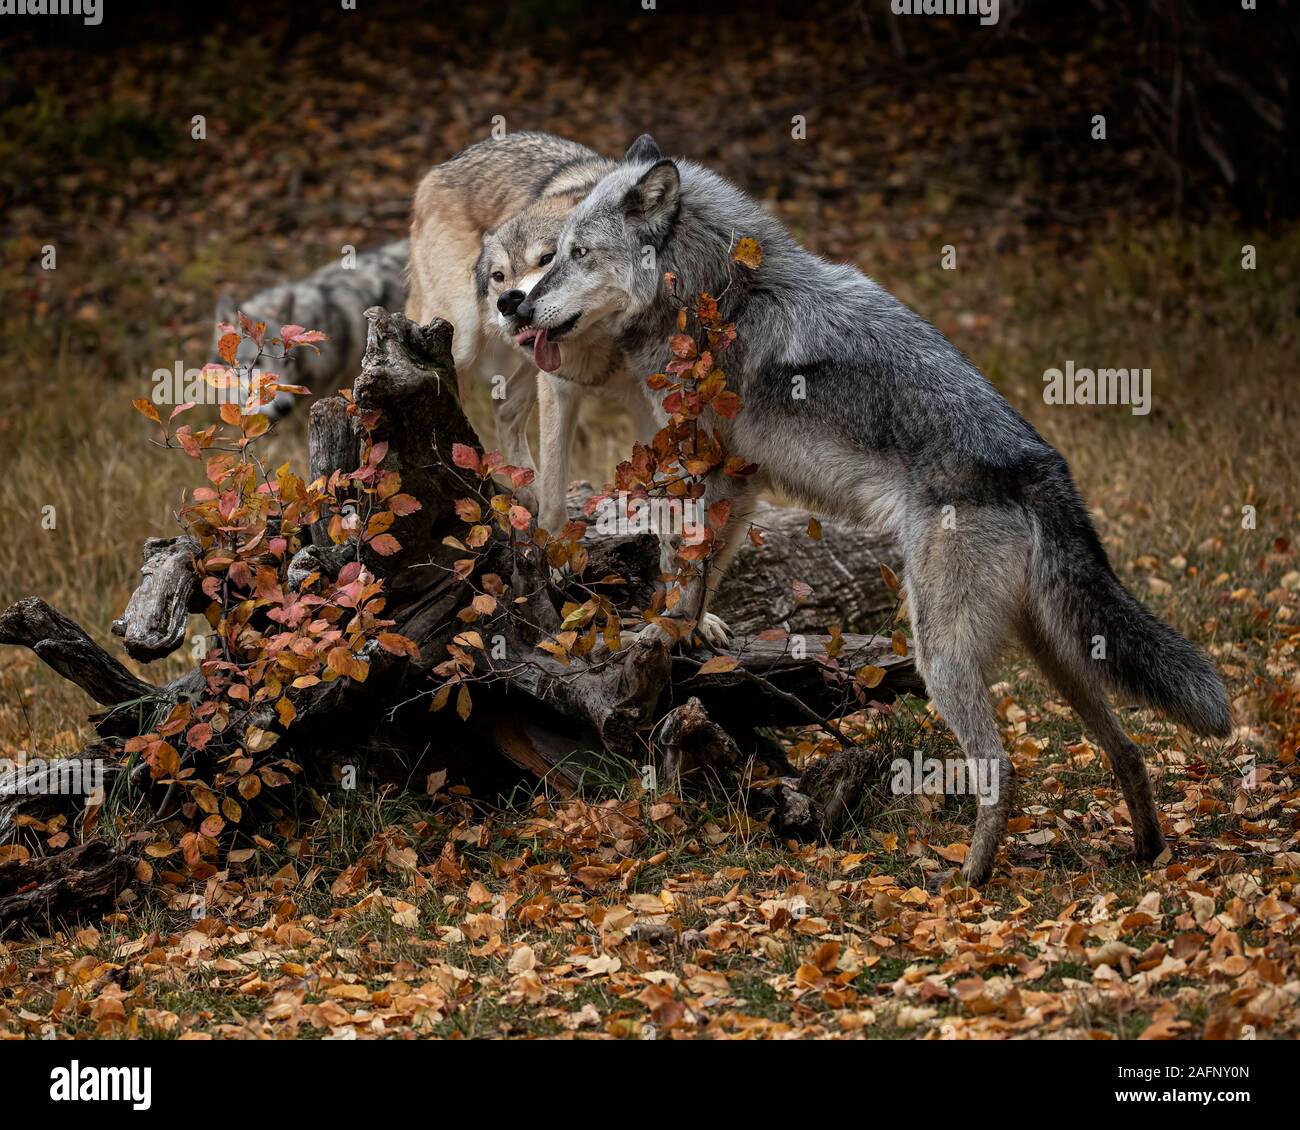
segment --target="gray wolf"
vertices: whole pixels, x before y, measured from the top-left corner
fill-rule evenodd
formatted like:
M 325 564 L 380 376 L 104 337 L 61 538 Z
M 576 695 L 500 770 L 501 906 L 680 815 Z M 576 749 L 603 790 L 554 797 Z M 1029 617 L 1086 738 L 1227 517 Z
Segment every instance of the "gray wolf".
M 1013 774 L 987 690 L 989 669 L 1003 647 L 1018 638 L 1101 743 L 1117 775 L 1132 820 L 1135 853 L 1149 861 L 1165 846 L 1143 757 L 1110 708 L 1110 692 L 1157 709 L 1202 735 L 1227 736 L 1231 724 L 1225 688 L 1210 660 L 1173 629 L 1154 618 L 1118 581 L 1063 459 L 938 330 L 852 266 L 831 264 L 800 247 L 779 223 L 736 187 L 696 163 L 661 159 L 626 163 L 607 174 L 566 219 L 553 264 L 515 311 L 515 321 L 568 350 L 590 332 L 616 339 L 634 373 L 662 371 L 677 311 L 660 278 L 672 271 L 683 294 L 713 294 L 739 337 L 722 364 L 745 406 L 733 420 L 711 419 L 730 452 L 762 468 L 749 480 L 713 473 L 706 484 L 705 505 L 731 498 L 733 516 L 720 533 L 714 567 L 685 585 L 678 614 L 699 619 L 760 489 L 772 486 L 824 513 L 884 526 L 900 544 L 916 662 L 931 697 L 968 758 L 995 764 L 999 800 L 980 807 L 963 873 L 974 884 L 989 878 L 1010 810 Z M 755 273 L 733 261 L 732 249 L 744 235 L 758 240 L 765 256 Z M 645 247 L 654 248 L 654 270 L 643 269 Z
M 359 253 L 352 265 L 331 264 L 302 279 L 268 288 L 239 303 L 227 294 L 218 300 L 215 322 L 235 324 L 237 308 L 255 322 L 265 322 L 272 337 L 278 333 L 282 325 L 296 324 L 328 334 L 328 340 L 320 344 L 318 352 L 303 348 L 293 352 L 288 370 L 278 359 L 265 358 L 260 368 L 280 374 L 288 382 L 328 391 L 350 384 L 358 372 L 367 339 L 363 311 L 376 305 L 395 310 L 405 302 L 406 286 L 403 276 L 410 253 L 407 239 Z M 280 393 L 261 411 L 277 420 L 292 410 L 297 398 L 291 393 Z M 222 364 L 217 346 L 222 331 L 215 330 L 209 361 Z M 251 364 L 253 343 L 243 342 L 239 356 L 243 364 Z

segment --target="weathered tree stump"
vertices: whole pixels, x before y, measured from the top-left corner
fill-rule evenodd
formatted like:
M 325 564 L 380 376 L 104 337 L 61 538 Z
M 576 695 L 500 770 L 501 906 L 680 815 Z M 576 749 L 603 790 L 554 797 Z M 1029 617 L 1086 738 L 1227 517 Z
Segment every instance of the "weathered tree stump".
M 418 660 L 367 645 L 369 675 L 362 683 L 345 677 L 311 686 L 295 696 L 296 716 L 284 725 L 269 708 L 256 715 L 257 725 L 280 733 L 279 749 L 307 768 L 327 765 L 340 751 L 377 769 L 398 753 L 404 780 L 439 769 L 472 780 L 494 765 L 498 774 L 531 774 L 565 796 L 577 790 L 597 760 L 621 757 L 631 767 L 661 751 L 671 772 L 706 765 L 725 772 L 754 757 L 784 776 L 791 770 L 768 727 L 817 725 L 836 735 L 827 720 L 921 687 L 909 659 L 894 654 L 888 637 L 854 633 L 889 625 L 897 599 L 879 579 L 888 544 L 838 523 L 824 523 L 820 542 L 808 538 L 806 513 L 767 506 L 757 515 L 767 544 L 743 550 L 732 565 L 715 606 L 736 632 L 731 670 L 700 670 L 708 654 L 670 653 L 660 642 L 625 637 L 625 646 L 562 662 L 537 646 L 558 632 L 566 587 L 594 584 L 616 573 L 621 583 L 605 588 L 628 623 L 644 608 L 660 568 L 654 536 L 603 536 L 589 529 L 590 562 L 583 576 L 556 581 L 543 551 L 529 537 L 496 538 L 481 550 L 480 569 L 504 579 L 506 611 L 479 625 L 503 644 L 477 653 L 472 710 L 465 719 L 451 709 L 429 713 L 429 699 L 441 680 L 432 673 L 466 625 L 457 615 L 473 595 L 452 565 L 464 553 L 445 541 L 463 536 L 467 525 L 454 511 L 457 500 L 486 495 L 488 486 L 454 465 L 452 445 L 481 446 L 457 399 L 448 324 L 415 325 L 400 315 L 371 308 L 367 349 L 353 391 L 356 408 L 372 420 L 380 471 L 399 470 L 402 489 L 420 508 L 400 520 L 400 551 L 382 556 L 351 540 L 334 545 L 327 520 L 310 526 L 287 571 L 291 590 L 314 571 L 335 575 L 349 561 L 361 560 L 383 583 L 394 631 L 416 642 Z M 95 720 L 102 734 L 119 738 L 141 732 L 142 720 L 121 704 L 149 702 L 156 718 L 171 702 L 201 696 L 205 682 L 197 670 L 163 687 L 142 682 L 96 645 L 76 624 L 33 597 L 0 614 L 0 642 L 24 645 L 111 710 Z M 185 610 L 202 605 L 192 571 L 194 545 L 183 538 L 153 539 L 145 546 L 144 580 L 132 597 L 119 629 L 131 653 L 144 661 L 167 653 L 185 636 Z M 313 479 L 356 470 L 363 440 L 343 399 L 329 396 L 312 407 L 308 459 Z M 45 913 L 100 905 L 118 872 L 99 849 L 86 845 L 66 864 L 51 864 L 36 888 L 50 892 Z M 853 798 L 862 767 L 850 757 L 844 789 L 789 787 L 785 807 L 807 809 L 803 817 L 775 821 L 784 830 L 828 835 Z M 883 670 L 878 684 L 865 696 L 851 674 L 865 665 Z M 833 623 L 845 630 L 833 658 L 825 630 Z M 34 914 L 37 900 L 26 899 L 12 915 Z M 813 594 L 797 600 L 795 581 L 812 586 Z M 776 624 L 787 630 L 780 640 L 765 631 Z M 86 885 L 87 899 L 73 896 L 77 884 Z

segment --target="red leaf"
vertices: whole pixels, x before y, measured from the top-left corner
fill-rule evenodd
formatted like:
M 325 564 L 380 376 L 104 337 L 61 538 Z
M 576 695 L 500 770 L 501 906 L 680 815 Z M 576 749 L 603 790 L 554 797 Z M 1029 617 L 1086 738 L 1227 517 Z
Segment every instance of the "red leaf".
M 388 509 L 398 516 L 406 516 L 421 509 L 421 503 L 412 495 L 402 493 L 390 497 L 387 503 Z
M 454 442 L 452 450 L 453 463 L 458 467 L 469 470 L 478 471 L 480 464 L 479 455 L 477 451 L 467 445 Z
M 697 347 L 694 337 L 684 334 L 675 334 L 670 336 L 669 343 L 672 355 L 680 359 L 695 358 Z

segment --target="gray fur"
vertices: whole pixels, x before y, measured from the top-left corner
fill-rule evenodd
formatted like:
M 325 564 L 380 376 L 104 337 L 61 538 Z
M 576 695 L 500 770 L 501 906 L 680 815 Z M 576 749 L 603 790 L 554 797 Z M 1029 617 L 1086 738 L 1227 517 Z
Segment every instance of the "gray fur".
M 998 803 L 981 808 L 964 872 L 973 883 L 987 880 L 1006 828 L 1013 776 L 986 689 L 992 663 L 1006 644 L 1019 637 L 1100 740 L 1115 768 L 1133 820 L 1136 853 L 1148 860 L 1159 854 L 1164 842 L 1141 755 L 1111 711 L 1106 695 L 1113 692 L 1162 710 L 1199 733 L 1225 736 L 1231 728 L 1225 689 L 1210 660 L 1179 634 L 1150 615 L 1116 578 L 1062 458 L 938 330 L 853 267 L 829 263 L 798 246 L 782 226 L 737 188 L 698 164 L 660 160 L 621 166 L 607 175 L 566 220 L 553 268 L 535 285 L 521 314 L 539 328 L 561 326 L 578 315 L 570 340 L 600 334 L 618 342 L 635 374 L 662 370 L 677 311 L 661 283 L 663 271 L 677 276 L 679 295 L 713 294 L 739 335 L 720 363 L 745 406 L 735 420 L 712 420 L 732 453 L 763 468 L 752 480 L 711 475 L 704 505 L 731 497 L 734 511 L 711 575 L 692 583 L 680 605 L 684 616 L 700 618 L 759 489 L 773 487 L 825 513 L 886 527 L 902 548 L 916 659 L 933 700 L 969 758 L 994 761 L 1001 786 Z M 735 244 L 748 235 L 763 247 L 763 263 L 754 273 L 732 260 Z M 1107 659 L 1091 659 L 1093 637 L 1104 636 Z M 807 399 L 792 397 L 796 375 L 806 380 Z M 646 246 L 655 248 L 655 270 L 641 267 Z
M 266 322 L 269 336 L 277 336 L 282 325 L 295 324 L 326 333 L 330 339 L 319 344 L 319 355 L 309 348 L 299 347 L 292 352 L 290 369 L 287 373 L 279 360 L 264 359 L 263 368 L 283 375 L 287 383 L 300 383 L 319 391 L 333 392 L 335 388 L 348 386 L 359 371 L 367 337 L 363 311 L 376 304 L 392 310 L 402 308 L 406 294 L 405 270 L 409 253 L 409 241 L 401 240 L 358 254 L 353 269 L 335 263 L 303 279 L 263 290 L 241 302 L 225 296 L 218 303 L 215 321 L 235 324 L 238 309 L 252 320 Z M 263 411 L 275 420 L 291 410 L 298 397 L 281 392 Z M 209 361 L 221 363 L 217 348 L 220 332 L 215 332 Z M 239 356 L 246 361 L 251 346 L 246 343 Z

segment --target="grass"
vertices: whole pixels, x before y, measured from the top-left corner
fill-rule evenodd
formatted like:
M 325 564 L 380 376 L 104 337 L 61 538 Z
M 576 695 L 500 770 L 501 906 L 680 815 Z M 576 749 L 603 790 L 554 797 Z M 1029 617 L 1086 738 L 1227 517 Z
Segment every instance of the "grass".
M 1271 623 L 1260 624 L 1260 605 L 1294 559 L 1272 547 L 1294 529 L 1297 470 L 1293 412 L 1287 393 L 1296 347 L 1286 316 L 1297 306 L 1297 284 L 1284 265 L 1300 261 L 1300 237 L 1293 231 L 1276 243 L 1254 276 L 1232 265 L 1234 234 L 1166 228 L 1139 233 L 1108 231 L 1085 251 L 1058 259 L 1032 248 L 990 259 L 972 254 L 958 272 L 934 272 L 894 283 L 905 298 L 950 332 L 1071 463 L 1122 577 L 1160 614 L 1209 647 L 1229 671 L 1239 719 L 1248 729 L 1268 722 L 1250 689 L 1266 670 Z M 145 537 L 174 533 L 169 514 L 187 483 L 187 463 L 149 445 L 149 429 L 127 402 L 140 383 L 96 380 L 94 358 L 79 352 L 62 327 L 50 323 L 11 360 L 23 410 L 5 418 L 2 524 L 11 534 L 0 546 L 0 603 L 36 592 L 84 625 L 102 643 L 136 581 L 139 545 Z M 86 738 L 86 698 L 24 652 L 12 652 L 0 678 L 0 744 L 7 748 L 68 750 Z M 1048 407 L 1041 402 L 1038 373 L 1070 356 L 1093 363 L 1129 363 L 1153 369 L 1154 407 L 1150 417 L 1134 417 L 1122 408 Z M 579 472 L 603 479 L 620 426 L 593 408 L 579 450 Z M 1078 736 L 1077 721 L 1040 712 L 1033 732 L 1053 752 Z M 1047 692 L 1031 668 L 1013 663 L 1004 672 L 1018 698 L 1035 711 Z M 1112 789 L 1099 760 L 1085 770 L 1057 774 L 1067 793 Z M 302 459 L 301 416 L 276 440 L 282 454 Z M 123 280 L 120 295 L 126 322 L 148 299 Z M 140 673 L 157 681 L 186 667 L 184 654 Z M 993 306 L 998 314 L 973 326 L 964 314 Z M 1242 506 L 1256 507 L 1255 529 L 1242 529 Z M 42 528 L 46 507 L 53 507 L 53 529 Z M 87 390 L 94 386 L 95 409 L 86 410 Z
M 1153 871 L 1128 860 L 1121 800 L 1106 764 L 1031 665 L 1010 655 L 998 674 L 1003 730 L 1020 772 L 1024 818 L 981 902 L 943 881 L 952 864 L 932 848 L 968 842 L 972 806 L 954 801 L 935 809 L 874 791 L 839 844 L 797 847 L 740 820 L 741 798 L 721 787 L 695 787 L 679 797 L 649 797 L 615 768 L 589 781 L 585 800 L 566 807 L 524 788 L 500 811 L 457 797 L 335 792 L 317 823 L 266 839 L 249 862 L 186 892 L 139 882 L 133 902 L 95 927 L 0 943 L 0 967 L 14 961 L 0 996 L 0 1028 L 14 1034 L 98 1034 L 543 1036 L 750 1035 L 1138 1035 L 1169 1005 L 1185 1035 L 1214 1034 L 1246 1021 L 1294 1035 L 1294 1001 L 1275 1009 L 1267 993 L 1295 979 L 1295 926 L 1247 888 L 1251 876 L 1284 905 L 1295 890 L 1293 770 L 1300 723 L 1295 669 L 1297 452 L 1295 387 L 1300 226 L 1270 233 L 1109 220 L 1067 241 L 971 237 L 950 272 L 917 241 L 894 240 L 916 217 L 886 204 L 861 217 L 861 265 L 946 332 L 1068 459 L 1121 577 L 1162 617 L 1211 650 L 1230 685 L 1237 725 L 1232 746 L 1200 742 L 1142 711 L 1126 712 L 1127 726 L 1148 749 L 1159 801 L 1175 835 L 1175 865 Z M 228 277 L 281 277 L 316 266 L 310 248 L 195 240 L 192 219 L 133 216 L 65 243 L 58 272 L 34 271 L 38 234 L 13 235 L 4 247 L 0 340 L 15 407 L 0 418 L 0 606 L 37 594 L 73 618 L 116 655 L 109 629 L 136 583 L 143 539 L 177 532 L 171 515 L 193 476 L 189 461 L 149 445 L 150 428 L 130 406 L 156 367 L 201 360 L 212 297 Z M 88 699 L 26 652 L 10 649 L 0 670 L 0 752 L 70 753 L 90 738 Z M 1274 962 L 1283 981 L 1260 972 L 1256 995 L 1231 993 L 1253 975 L 1202 965 L 1143 986 L 1099 982 L 1086 950 L 1122 941 L 1135 967 L 1157 968 L 1186 935 L 1230 931 L 1251 964 Z M 1152 369 L 1153 411 L 1045 405 L 1041 373 L 1066 362 Z M 175 151 L 137 107 L 109 102 L 76 123 L 68 141 L 80 161 L 111 137 L 116 160 L 160 159 Z M 878 723 L 870 741 L 885 754 L 952 756 L 952 737 L 916 702 Z M 601 482 L 630 443 L 626 424 L 596 402 L 586 407 L 575 471 Z M 1250 751 L 1277 789 L 1243 812 L 1235 757 Z M 682 942 L 665 948 L 634 942 L 609 919 L 671 922 Z M 13 145 L 20 151 L 58 134 L 57 109 L 46 97 Z M 304 413 L 273 438 L 274 454 L 304 463 Z M 368 852 L 376 854 L 365 883 L 332 893 L 329 885 Z M 123 662 L 158 683 L 188 667 L 185 652 L 145 669 Z M 1163 900 L 1155 927 L 1133 910 L 1154 890 Z M 973 977 L 989 987 L 971 1002 L 948 991 Z M 806 924 L 779 907 L 796 896 L 810 908 Z M 589 957 L 617 954 L 618 969 L 592 973 Z M 625 811 L 627 843 L 601 823 Z M 1258 247 L 1258 269 L 1241 269 L 1242 244 Z M 799 222 L 795 234 L 817 247 L 816 225 Z

